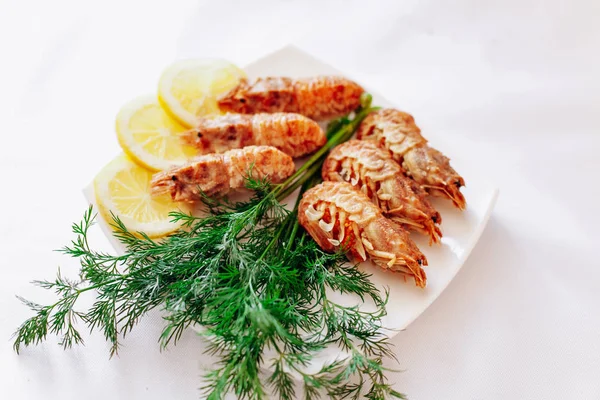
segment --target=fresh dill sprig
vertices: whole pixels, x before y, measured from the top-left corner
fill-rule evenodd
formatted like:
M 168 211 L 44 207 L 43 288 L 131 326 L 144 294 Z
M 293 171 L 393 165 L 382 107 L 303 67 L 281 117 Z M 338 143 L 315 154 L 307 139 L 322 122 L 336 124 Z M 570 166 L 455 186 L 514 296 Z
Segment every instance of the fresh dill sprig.
M 62 346 L 66 348 L 83 341 L 76 327 L 78 320 L 92 330 L 99 329 L 111 344 L 110 356 L 118 352 L 120 342 L 149 310 L 159 308 L 165 311 L 165 325 L 160 338 L 161 346 L 176 343 L 186 328 L 197 324 L 203 326 L 209 353 L 219 356 L 220 362 L 207 375 L 207 384 L 203 389 L 209 399 L 222 399 L 229 391 L 241 399 L 264 399 L 269 388 L 281 399 L 288 400 L 296 397 L 295 376 L 301 379 L 305 399 L 312 400 L 325 395 L 337 399 L 366 397 L 370 399 L 405 398 L 387 383 L 381 358 L 393 355 L 386 337 L 381 332 L 381 320 L 385 313 L 387 294 L 382 295 L 370 281 L 368 274 L 346 264 L 344 254 L 325 254 L 299 226 L 297 219 L 298 200 L 292 211 L 287 210 L 279 201 L 299 188 L 303 192 L 318 181 L 321 164 L 330 148 L 350 138 L 360 122 L 371 111 L 369 95 L 352 118 L 343 118 L 330 125 L 327 144 L 283 184 L 275 185 L 247 178 L 247 187 L 255 193 L 248 201 L 233 203 L 224 200 L 204 199 L 207 215 L 201 218 L 182 213 L 172 213 L 172 220 L 182 222 L 185 228 L 163 239 L 154 240 L 139 232 L 132 232 L 114 215 L 112 223 L 115 237 L 126 246 L 126 252 L 119 256 L 93 251 L 88 242 L 88 233 L 95 217 L 91 206 L 86 212 L 81 223 L 72 225 L 76 240 L 60 251 L 81 261 L 80 278 L 77 282 L 66 279 L 59 273 L 54 281 L 34 281 L 37 286 L 55 291 L 59 299 L 53 304 L 45 306 L 21 299 L 35 314 L 18 328 L 14 337 L 14 350 L 19 353 L 21 347 L 39 343 L 50 333 L 60 335 Z M 314 354 L 332 344 L 349 353 L 349 358 L 328 363 L 315 373 L 304 372 Z M 376 310 L 368 313 L 357 306 L 343 306 L 328 298 L 328 290 L 350 294 L 375 304 Z M 89 290 L 97 293 L 93 305 L 85 311 L 77 311 L 75 307 L 80 296 Z M 273 359 L 263 359 L 267 349 L 274 351 Z M 261 371 L 271 365 L 271 374 L 265 379 Z

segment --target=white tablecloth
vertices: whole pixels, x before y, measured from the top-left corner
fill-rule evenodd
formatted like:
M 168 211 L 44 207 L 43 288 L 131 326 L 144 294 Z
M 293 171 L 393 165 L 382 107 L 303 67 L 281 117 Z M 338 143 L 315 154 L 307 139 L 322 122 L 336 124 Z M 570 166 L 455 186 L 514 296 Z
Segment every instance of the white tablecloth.
M 502 192 L 490 223 L 465 266 L 441 297 L 394 341 L 400 364 L 388 364 L 405 372 L 388 374 L 396 389 L 407 393 L 412 400 L 447 399 L 599 399 L 600 393 L 600 263 L 597 256 L 600 156 L 600 3 L 596 1 L 524 0 L 384 1 L 172 2 L 126 2 L 7 1 L 2 3 L 0 15 L 2 128 L 0 147 L 1 194 L 0 199 L 0 339 L 0 397 L 10 399 L 96 399 L 107 398 L 198 399 L 203 368 L 214 361 L 203 356 L 201 344 L 193 333 L 186 334 L 179 345 L 159 353 L 157 341 L 161 323 L 159 314 L 149 315 L 125 341 L 119 357 L 110 360 L 101 333 L 86 337 L 86 346 L 63 352 L 52 336 L 46 344 L 13 354 L 9 334 L 30 314 L 12 295 L 17 294 L 43 302 L 51 297 L 27 283 L 33 279 L 52 277 L 59 263 L 67 275 L 75 270 L 76 263 L 52 251 L 70 241 L 70 222 L 78 219 L 86 206 L 80 190 L 119 149 L 113 130 L 114 116 L 122 104 L 136 95 L 154 92 L 161 69 L 178 57 L 221 56 L 241 65 L 290 42 L 341 68 L 415 115 L 424 129 L 447 132 L 446 154 L 467 147 L 470 159 L 460 161 L 461 167 L 476 168 L 499 186 Z M 110 249 L 98 230 L 93 238 L 98 248 Z

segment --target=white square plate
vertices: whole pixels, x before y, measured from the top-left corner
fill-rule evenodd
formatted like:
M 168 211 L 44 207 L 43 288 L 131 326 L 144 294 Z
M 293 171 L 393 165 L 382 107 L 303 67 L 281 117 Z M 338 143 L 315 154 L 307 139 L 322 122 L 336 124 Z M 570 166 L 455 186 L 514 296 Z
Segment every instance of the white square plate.
M 366 263 L 362 267 L 372 274 L 372 280 L 379 288 L 389 287 L 389 302 L 387 308 L 387 315 L 383 321 L 388 336 L 392 337 L 405 328 L 422 313 L 441 293 L 453 279 L 462 266 L 480 237 L 494 207 L 499 191 L 484 179 L 476 176 L 476 166 L 472 165 L 469 169 L 458 170 L 468 185 L 462 190 L 467 200 L 467 208 L 462 212 L 453 207 L 450 201 L 433 198 L 432 203 L 441 214 L 443 221 L 442 226 L 443 236 L 441 245 L 428 246 L 428 241 L 424 236 L 417 234 L 411 235 L 428 260 L 429 266 L 425 268 L 427 276 L 427 288 L 418 289 L 411 280 L 404 282 L 402 276 L 386 272 Z M 320 61 L 303 51 L 293 46 L 287 46 L 252 63 L 245 68 L 250 78 L 262 76 L 282 76 L 299 77 L 317 75 L 348 75 Z M 332 347 L 327 349 L 314 359 L 310 369 L 318 369 L 324 362 L 343 357 L 337 348 Z M 99 224 L 117 251 L 122 252 L 122 247 L 114 238 L 106 222 L 101 220 Z M 373 105 L 389 107 L 394 107 L 384 97 L 369 90 L 373 97 Z M 83 191 L 89 203 L 95 203 L 91 184 Z M 445 154 L 453 159 L 468 160 L 468 154 Z M 425 138 L 435 139 L 435 132 L 424 132 Z M 362 81 L 363 87 L 369 88 Z M 461 162 L 463 166 L 469 163 Z M 437 149 L 444 152 L 443 148 Z

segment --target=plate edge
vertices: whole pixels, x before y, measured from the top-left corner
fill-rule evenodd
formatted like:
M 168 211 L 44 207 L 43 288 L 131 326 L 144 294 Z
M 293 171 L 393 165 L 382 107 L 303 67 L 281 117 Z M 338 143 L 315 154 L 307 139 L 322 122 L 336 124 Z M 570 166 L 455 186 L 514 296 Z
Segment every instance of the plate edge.
M 428 309 L 441 295 L 454 280 L 460 271 L 461 271 L 473 250 L 478 243 L 480 238 L 488 224 L 490 218 L 495 208 L 499 193 L 499 188 L 495 186 L 492 186 L 492 195 L 481 224 L 477 228 L 466 250 L 464 251 L 462 257 L 456 262 L 459 266 L 454 273 L 451 279 L 446 282 L 436 296 L 429 301 L 422 311 L 409 320 L 403 327 L 397 329 L 391 330 L 391 334 L 386 334 L 389 338 L 393 338 L 401 331 L 406 329 Z M 390 332 L 390 330 L 386 330 L 386 332 Z

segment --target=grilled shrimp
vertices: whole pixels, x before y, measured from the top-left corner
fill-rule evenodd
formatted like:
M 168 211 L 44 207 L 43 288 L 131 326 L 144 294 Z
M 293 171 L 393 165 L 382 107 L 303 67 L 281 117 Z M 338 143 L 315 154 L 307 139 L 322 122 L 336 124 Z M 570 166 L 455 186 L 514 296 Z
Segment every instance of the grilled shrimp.
M 387 150 L 370 141 L 351 140 L 334 148 L 330 153 L 324 163 L 322 171 L 323 181 L 345 181 L 350 183 L 365 194 L 381 209 L 385 216 L 401 224 L 406 228 L 413 229 L 430 236 L 430 243 L 438 242 L 442 234 L 437 224 L 441 223 L 441 216 L 431 205 L 426 198 L 426 194 L 416 182 L 404 175 L 402 168 L 391 156 Z
M 356 83 L 345 78 L 337 76 L 320 76 L 311 78 L 297 79 L 282 77 L 275 77 L 259 78 L 251 82 L 244 80 L 237 86 L 219 100 L 220 110 L 245 114 L 283 112 L 289 112 L 298 113 L 317 121 L 325 120 L 344 116 L 358 107 L 360 103 L 360 96 L 365 90 Z
M 310 153 L 323 146 L 327 140 L 323 131 L 317 123 L 299 114 L 287 113 L 264 114 L 247 115 L 231 114 L 211 119 L 204 119 L 200 120 L 198 127 L 182 134 L 182 138 L 186 143 L 198 148 L 201 154 L 216 153 L 221 153 L 228 150 L 253 145 L 265 145 L 275 147 L 293 157 L 299 157 Z
M 354 258 L 364 262 L 368 257 L 381 268 L 413 277 L 417 286 L 426 287 L 426 275 L 420 265 L 427 265 L 427 260 L 409 236 L 408 232 L 398 224 L 384 217 L 379 208 L 372 203 L 367 196 L 354 188 L 351 184 L 344 182 L 324 182 L 305 192 L 299 205 L 298 218 L 300 223 L 308 232 L 323 250 L 332 252 L 341 247 L 347 248 Z
M 372 113 L 365 118 L 359 127 L 356 137 L 363 140 L 374 140 L 380 145 L 388 149 L 395 160 L 401 164 L 407 175 L 417 182 L 423 188 L 432 195 L 451 199 L 456 207 L 462 210 L 466 208 L 466 201 L 459 188 L 465 185 L 464 179 L 450 166 L 449 159 L 440 152 L 427 144 L 427 140 L 423 137 L 412 116 L 406 113 L 393 109 L 382 109 Z
M 202 193 L 209 197 L 225 195 L 233 190 L 244 188 L 246 177 L 250 176 L 255 179 L 269 178 L 272 183 L 278 183 L 292 175 L 295 170 L 295 166 L 290 156 L 273 147 L 265 146 L 250 146 L 242 149 L 234 149 L 221 154 L 211 154 L 200 156 L 188 164 L 155 174 L 151 181 L 151 191 L 153 195 L 169 193 L 174 201 L 194 202 L 202 199 Z

